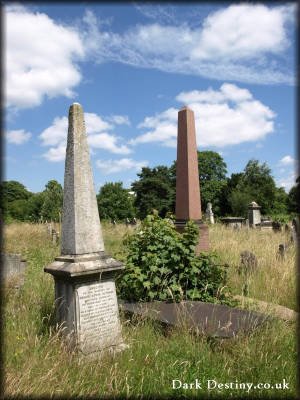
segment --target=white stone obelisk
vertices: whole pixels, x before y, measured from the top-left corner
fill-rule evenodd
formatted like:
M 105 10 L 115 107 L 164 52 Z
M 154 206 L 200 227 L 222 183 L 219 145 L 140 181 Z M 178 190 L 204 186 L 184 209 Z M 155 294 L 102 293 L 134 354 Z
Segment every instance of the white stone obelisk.
M 104 251 L 104 247 L 93 179 L 83 113 L 81 105 L 77 103 L 73 103 L 70 108 L 69 115 L 69 125 L 65 165 L 64 188 L 63 213 L 62 222 L 62 244 L 61 255 L 71 254 L 75 255 L 99 252 Z
M 74 102 L 69 109 L 69 124 L 65 166 L 64 193 L 62 223 L 62 239 L 61 256 L 55 258 L 53 263 L 43 269 L 53 275 L 55 280 L 56 318 L 58 324 L 63 324 L 65 333 L 83 354 L 91 354 L 107 348 L 122 348 L 122 340 L 117 299 L 114 278 L 115 271 L 122 269 L 124 265 L 104 252 L 104 246 L 95 192 L 82 108 L 80 104 Z

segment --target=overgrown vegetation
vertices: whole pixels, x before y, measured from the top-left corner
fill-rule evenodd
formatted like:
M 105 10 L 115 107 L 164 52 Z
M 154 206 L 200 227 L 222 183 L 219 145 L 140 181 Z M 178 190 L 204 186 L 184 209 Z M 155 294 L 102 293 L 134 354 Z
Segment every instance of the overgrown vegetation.
M 47 233 L 46 226 L 20 223 L 4 226 L 5 252 L 19 252 L 27 258 L 27 268 L 24 288 L 17 292 L 8 287 L 3 294 L 3 360 L 4 374 L 3 388 L 5 397 L 71 397 L 97 398 L 102 397 L 172 397 L 226 398 L 230 397 L 247 398 L 294 398 L 298 397 L 297 366 L 296 324 L 273 319 L 249 334 L 236 336 L 233 340 L 210 341 L 204 336 L 193 336 L 188 331 L 175 329 L 165 332 L 159 324 L 140 318 L 129 319 L 121 314 L 124 341 L 131 346 L 113 357 L 107 353 L 101 360 L 89 361 L 68 350 L 55 327 L 54 298 L 54 282 L 51 276 L 43 272 L 43 267 L 52 262 L 60 250 L 59 245 L 53 245 Z M 212 247 L 223 262 L 229 263 L 229 285 L 234 293 L 241 294 L 242 282 L 235 268 L 239 261 L 239 253 L 247 248 L 259 258 L 259 273 L 253 277 L 250 293 L 251 297 L 269 301 L 296 309 L 295 270 L 295 253 L 292 248 L 284 261 L 276 258 L 278 244 L 287 240 L 284 232 L 272 233 L 254 230 L 236 232 L 217 224 L 209 228 Z M 134 229 L 130 226 L 106 224 L 102 224 L 106 251 L 119 258 L 124 258 L 126 254 L 122 239 L 125 233 Z M 213 379 L 221 383 L 229 382 L 280 383 L 285 378 L 289 388 L 285 390 L 265 389 L 247 390 L 207 390 L 207 379 Z M 172 379 L 179 379 L 183 382 L 194 382 L 196 378 L 202 383 L 202 390 L 172 390 Z M 60 230 L 58 224 L 54 228 Z
M 120 296 L 126 300 L 133 301 L 171 300 L 178 301 L 186 299 L 216 302 L 224 302 L 226 298 L 224 289 L 225 285 L 225 270 L 218 266 L 216 254 L 202 253 L 198 256 L 195 251 L 199 233 L 198 228 L 191 220 L 182 235 L 176 232 L 172 218 L 161 219 L 156 212 L 147 216 L 138 229 L 131 235 L 127 235 L 125 240 L 126 266 L 124 271 L 120 275 L 117 281 Z

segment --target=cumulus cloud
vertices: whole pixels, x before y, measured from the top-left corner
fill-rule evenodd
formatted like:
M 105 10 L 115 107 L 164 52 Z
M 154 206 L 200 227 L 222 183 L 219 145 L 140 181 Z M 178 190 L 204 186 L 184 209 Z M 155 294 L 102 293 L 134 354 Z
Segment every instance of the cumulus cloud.
M 144 167 L 148 165 L 148 161 L 138 161 L 128 158 L 121 158 L 123 159 L 115 160 L 111 160 L 113 159 L 103 161 L 101 160 L 97 160 L 96 163 L 97 167 L 101 169 L 107 174 L 115 173 L 126 170 L 133 169 L 137 171 L 141 170 L 143 166 Z
M 30 132 L 26 132 L 22 129 L 20 130 L 11 130 L 6 132 L 6 138 L 9 143 L 11 143 L 19 145 L 19 144 L 23 144 L 29 140 L 32 135 Z
M 79 34 L 74 28 L 65 26 L 56 22 L 45 14 L 31 11 L 27 8 L 20 6 L 6 6 L 5 11 L 5 48 L 6 52 L 4 68 L 5 72 L 5 98 L 7 107 L 28 108 L 40 105 L 45 96 L 51 98 L 61 95 L 69 97 L 74 96 L 73 88 L 81 82 L 81 75 L 77 61 L 84 58 L 84 45 Z
M 205 91 L 199 91 L 195 90 L 188 92 L 182 92 L 175 98 L 181 102 L 188 105 L 194 112 L 197 137 L 197 143 L 199 147 L 206 147 L 211 146 L 222 147 L 252 141 L 262 140 L 268 134 L 274 131 L 274 119 L 276 115 L 270 108 L 253 98 L 253 95 L 247 90 L 232 84 L 224 83 L 218 91 L 211 88 Z M 166 146 L 176 147 L 177 129 L 177 114 L 178 110 L 171 108 L 153 117 L 147 117 L 142 123 L 138 125 L 138 128 L 147 128 L 147 131 L 131 141 L 131 144 L 158 142 Z
M 114 129 L 114 125 L 110 124 L 95 113 L 84 113 L 86 132 L 88 136 L 88 143 L 92 154 L 94 148 L 99 148 L 107 150 L 115 154 L 130 154 L 132 151 L 127 145 L 121 144 L 122 138 L 111 133 L 106 132 Z M 65 157 L 66 146 L 68 127 L 68 118 L 64 116 L 65 117 L 56 117 L 51 126 L 45 129 L 39 136 L 42 146 L 53 146 L 42 156 L 49 161 L 56 162 L 63 161 Z
M 294 163 L 296 161 L 289 155 L 288 155 L 284 157 L 278 162 L 282 165 L 289 165 Z
M 236 4 L 211 13 L 203 20 L 201 25 L 194 28 L 187 22 L 179 25 L 171 21 L 166 23 L 158 22 L 147 24 L 141 24 L 131 27 L 122 34 L 101 30 L 95 21 L 90 21 L 92 33 L 89 37 L 89 42 L 93 44 L 93 55 L 99 61 L 112 60 L 140 67 L 154 68 L 169 72 L 199 75 L 208 78 L 223 80 L 235 80 L 245 82 L 267 84 L 281 83 L 294 84 L 296 79 L 291 73 L 292 65 L 287 62 L 286 52 L 291 44 L 288 31 L 288 26 L 295 16 L 296 7 L 289 5 L 271 7 L 261 4 Z
M 218 80 L 232 80 L 251 83 L 270 84 L 278 83 L 295 84 L 295 78 L 292 73 L 293 61 L 286 53 L 292 43 L 289 34 L 290 23 L 294 17 L 296 7 L 290 4 L 272 7 L 262 4 L 235 4 L 211 13 L 194 28 L 188 21 L 178 24 L 173 16 L 180 14 L 180 10 L 174 7 L 165 14 L 164 21 L 156 19 L 155 23 L 131 26 L 121 34 L 105 29 L 105 24 L 96 17 L 91 10 L 87 10 L 81 20 L 81 24 L 63 24 L 54 20 L 44 13 L 33 11 L 22 6 L 5 6 L 5 62 L 4 67 L 5 77 L 5 103 L 11 110 L 39 106 L 46 97 L 51 98 L 58 96 L 75 97 L 74 88 L 83 80 L 79 65 L 81 61 L 92 61 L 100 62 L 113 61 L 144 68 L 152 68 L 173 73 L 191 74 Z M 115 116 L 115 123 L 129 124 L 129 120 Z M 159 8 L 155 7 L 156 15 Z
M 109 121 L 110 120 L 115 123 L 119 125 L 126 125 L 130 126 L 130 121 L 128 116 L 120 115 L 114 115 L 110 117 L 109 116 Z

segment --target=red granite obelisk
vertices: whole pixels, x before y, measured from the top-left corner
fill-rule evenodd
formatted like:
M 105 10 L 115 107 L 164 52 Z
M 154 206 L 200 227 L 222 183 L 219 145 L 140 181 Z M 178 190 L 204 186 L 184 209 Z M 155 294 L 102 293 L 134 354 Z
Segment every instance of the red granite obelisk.
M 178 232 L 182 233 L 188 220 L 194 220 L 199 227 L 199 240 L 196 248 L 197 252 L 210 251 L 209 235 L 207 226 L 202 221 L 200 190 L 196 138 L 194 112 L 185 105 L 178 113 L 178 128 L 177 151 L 176 191 L 176 208 L 175 212 L 176 218 L 175 225 Z

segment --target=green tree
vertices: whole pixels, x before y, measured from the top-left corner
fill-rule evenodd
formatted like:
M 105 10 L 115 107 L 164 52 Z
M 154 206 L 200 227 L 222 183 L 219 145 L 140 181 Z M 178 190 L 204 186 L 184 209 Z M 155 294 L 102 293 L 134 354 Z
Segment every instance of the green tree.
M 136 194 L 136 196 L 134 204 L 137 210 L 137 216 L 142 219 L 143 219 L 155 209 L 157 210 L 160 216 L 164 217 L 168 211 L 174 212 L 175 198 L 175 194 L 174 175 L 169 167 L 163 166 L 158 166 L 152 169 L 147 167 L 142 168 L 142 172 L 138 175 L 140 179 L 132 183 L 132 189 Z
M 226 180 L 227 166 L 222 157 L 219 153 L 212 151 L 198 151 L 198 162 L 200 185 L 201 201 L 202 205 L 202 209 L 205 210 L 208 202 L 212 203 L 213 210 L 216 215 L 220 215 L 221 211 L 222 203 L 222 193 L 223 189 L 226 184 Z
M 51 180 L 46 184 L 44 192 L 44 201 L 41 210 L 44 219 L 50 221 L 59 221 L 59 216 L 62 215 L 63 195 L 63 190 L 61 184 L 55 180 Z
M 10 181 L 6 181 L 2 182 L 0 186 L 1 194 L 1 200 L 6 202 L 10 202 L 21 199 L 27 199 L 33 194 L 27 190 L 24 185 L 17 181 L 12 180 Z
M 220 196 L 220 215 L 224 216 L 233 214 L 237 216 L 238 215 L 244 215 L 244 206 L 243 208 L 243 212 L 241 212 L 239 206 L 233 213 L 232 207 L 232 203 L 233 201 L 236 206 L 238 201 L 238 196 L 234 195 L 234 197 L 232 200 L 232 194 L 241 180 L 243 175 L 243 173 L 232 173 L 230 178 L 226 178 L 226 182 L 222 189 L 222 192 Z M 241 199 L 242 203 L 243 202 L 249 201 L 244 198 L 247 196 L 243 196 L 243 200 Z
M 298 175 L 298 178 L 296 180 L 296 185 L 293 186 L 290 190 L 287 197 L 287 207 L 289 212 L 292 213 L 299 213 L 300 199 L 300 189 L 299 184 L 300 178 Z
M 98 206 L 99 214 L 101 219 L 124 220 L 127 218 L 131 219 L 135 216 L 135 212 L 133 204 L 133 197 L 127 189 L 123 188 L 122 182 L 117 182 L 113 183 L 107 183 L 103 186 L 101 188 L 97 197 Z
M 248 206 L 245 201 L 254 201 L 261 206 L 261 211 L 263 215 L 272 214 L 274 209 L 276 194 L 276 186 L 270 170 L 266 163 L 260 164 L 258 160 L 250 159 L 247 164 L 242 175 L 238 179 L 236 187 L 229 196 L 229 201 L 233 214 L 236 215 L 237 209 L 237 198 L 243 199 L 241 206 L 239 208 L 239 215 L 243 216 L 247 215 Z
M 4 221 L 15 219 L 21 221 L 27 220 L 28 216 L 28 212 L 27 201 L 33 194 L 26 189 L 24 185 L 17 181 L 5 181 L 1 183 L 0 187 L 0 191 L 1 205 Z
M 10 217 L 14 220 L 23 221 L 29 220 L 29 212 L 28 201 L 25 199 L 17 199 L 17 200 L 7 203 L 8 205 L 8 214 L 5 215 L 6 219 Z
M 232 216 L 248 218 L 248 206 L 252 200 L 252 195 L 249 191 L 245 190 L 241 191 L 236 188 L 232 190 L 228 196 L 228 201 L 230 205 L 231 209 L 230 213 Z
M 280 214 L 286 214 L 288 213 L 288 209 L 287 204 L 288 195 L 285 191 L 283 187 L 277 188 L 276 186 L 275 191 L 275 195 L 272 212 L 273 215 Z
M 41 192 L 37 193 L 34 193 L 28 200 L 28 213 L 31 221 L 33 221 L 38 222 L 40 219 L 42 215 L 42 210 L 46 195 L 45 192 Z

